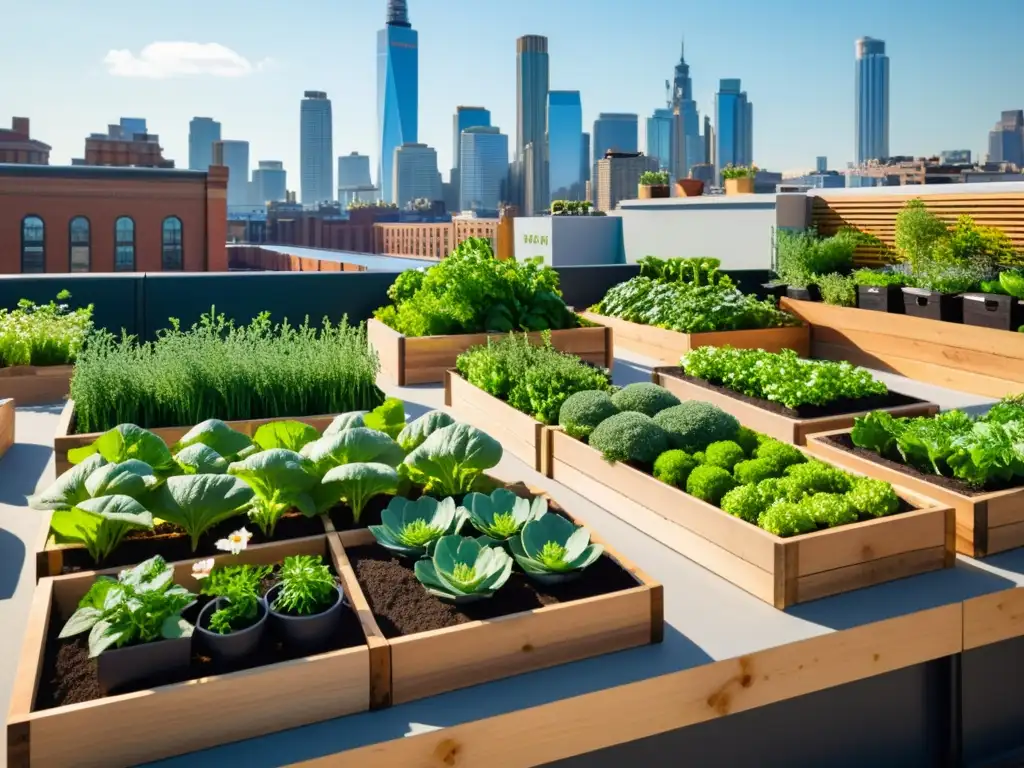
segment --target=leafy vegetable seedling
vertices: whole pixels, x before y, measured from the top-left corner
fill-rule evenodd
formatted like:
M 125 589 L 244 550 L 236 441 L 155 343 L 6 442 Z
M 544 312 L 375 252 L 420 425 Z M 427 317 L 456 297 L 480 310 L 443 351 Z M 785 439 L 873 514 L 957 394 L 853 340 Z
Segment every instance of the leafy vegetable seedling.
M 509 579 L 513 564 L 512 558 L 501 547 L 489 547 L 474 539 L 453 535 L 440 538 L 430 560 L 418 560 L 415 565 L 415 576 L 429 593 L 445 601 L 462 604 L 490 597 Z
M 430 554 L 436 544 L 442 537 L 459 533 L 467 518 L 467 511 L 456 506 L 454 499 L 448 497 L 441 502 L 427 495 L 415 501 L 399 497 L 393 498 L 381 514 L 382 525 L 369 526 L 369 530 L 380 545 L 404 557 L 417 558 Z
M 604 550 L 602 544 L 590 544 L 590 535 L 586 528 L 575 526 L 571 521 L 558 515 L 547 514 L 527 522 L 519 536 L 510 541 L 511 549 L 516 562 L 529 577 L 542 583 L 557 583 L 577 577 L 586 568 L 598 560 Z
M 338 599 L 337 582 L 319 555 L 296 555 L 285 558 L 279 571 L 280 587 L 272 606 L 275 611 L 294 616 L 308 616 L 320 613 L 331 607 Z
M 463 501 L 463 505 L 473 526 L 484 535 L 483 543 L 490 545 L 502 545 L 518 534 L 527 523 L 546 514 L 548 509 L 546 500 L 541 496 L 531 500 L 520 497 L 508 489 L 499 488 L 492 492 L 489 496 L 475 492 L 467 494 Z

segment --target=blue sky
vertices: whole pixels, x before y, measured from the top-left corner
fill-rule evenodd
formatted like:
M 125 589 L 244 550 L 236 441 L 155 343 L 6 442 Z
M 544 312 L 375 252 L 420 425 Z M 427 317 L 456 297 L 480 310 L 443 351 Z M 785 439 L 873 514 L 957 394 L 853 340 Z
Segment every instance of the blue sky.
M 411 21 L 420 34 L 420 140 L 436 147 L 443 175 L 451 165 L 452 114 L 458 104 L 487 106 L 495 123 L 515 141 L 515 37 L 526 33 L 549 36 L 551 88 L 581 90 L 586 131 L 600 111 L 635 112 L 643 117 L 664 103 L 664 79 L 671 77 L 683 35 L 700 113 L 714 115 L 713 99 L 719 78 L 739 77 L 754 106 L 754 157 L 759 166 L 782 170 L 810 167 L 820 153 L 836 168 L 852 158 L 854 39 L 867 35 L 885 40 L 891 60 L 891 152 L 927 154 L 958 147 L 984 153 L 988 132 L 1003 109 L 1024 108 L 1024 49 L 1008 31 L 1022 29 L 1024 0 L 520 0 L 409 0 Z M 253 167 L 259 159 L 284 160 L 292 187 L 297 187 L 300 99 L 304 90 L 326 90 L 334 103 L 334 153 L 363 152 L 376 164 L 375 32 L 383 25 L 386 0 L 149 0 L 137 3 L 108 0 L 33 0 L 7 4 L 0 19 L 0 121 L 13 114 L 31 117 L 34 136 L 53 145 L 52 163 L 64 163 L 83 152 L 85 136 L 124 116 L 145 117 L 178 167 L 187 166 L 187 125 L 193 115 L 211 116 L 223 122 L 224 138 L 250 140 Z M 145 77 L 160 72 L 180 72 L 183 46 L 158 46 L 149 61 L 138 62 L 144 48 L 155 43 L 215 44 L 229 50 L 205 49 L 205 56 L 219 63 L 219 73 Z

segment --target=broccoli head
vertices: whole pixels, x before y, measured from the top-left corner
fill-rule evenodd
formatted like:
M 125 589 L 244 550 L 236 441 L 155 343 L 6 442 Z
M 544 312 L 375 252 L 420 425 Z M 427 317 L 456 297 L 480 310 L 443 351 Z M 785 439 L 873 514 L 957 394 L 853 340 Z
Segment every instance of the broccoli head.
M 737 436 L 740 426 L 738 421 L 734 417 L 713 405 L 702 401 L 688 401 L 659 412 L 655 417 L 655 422 L 667 432 L 673 447 L 692 453 L 699 451 L 703 452 L 713 442 L 731 440 Z

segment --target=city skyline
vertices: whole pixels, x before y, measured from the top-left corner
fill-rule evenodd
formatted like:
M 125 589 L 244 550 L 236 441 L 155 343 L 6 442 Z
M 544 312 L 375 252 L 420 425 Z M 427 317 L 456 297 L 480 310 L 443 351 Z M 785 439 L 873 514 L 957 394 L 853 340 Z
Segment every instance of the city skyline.
M 892 61 L 890 147 L 892 154 L 929 154 L 962 147 L 983 158 L 991 128 L 1003 111 L 1022 107 L 1006 73 L 1019 71 L 1024 53 L 985 44 L 985 18 L 1007 24 L 1024 17 L 1024 7 L 1005 0 L 977 0 L 958 25 L 962 37 L 954 50 L 933 44 L 944 27 L 922 0 L 907 0 L 896 12 L 880 0 L 865 0 L 845 9 L 800 0 L 781 0 L 772 10 L 741 0 L 726 8 L 691 7 L 681 11 L 652 0 L 639 0 L 629 18 L 614 15 L 613 2 L 565 3 L 558 6 L 527 0 L 512 7 L 484 7 L 462 0 L 410 3 L 419 37 L 419 141 L 435 148 L 443 175 L 453 166 L 450 118 L 458 104 L 476 104 L 491 111 L 493 124 L 509 126 L 510 146 L 516 146 L 515 38 L 529 33 L 549 37 L 550 89 L 580 90 L 585 129 L 600 112 L 635 112 L 643 121 L 664 104 L 664 81 L 671 78 L 683 35 L 696 104 L 702 116 L 712 111 L 719 80 L 738 77 L 757 108 L 754 162 L 776 170 L 813 166 L 815 155 L 828 155 L 833 168 L 852 160 L 855 145 L 854 88 L 851 42 L 865 35 L 885 40 Z M 292 106 L 306 88 L 322 88 L 335 101 L 334 155 L 361 152 L 378 164 L 373 41 L 386 12 L 384 0 L 338 11 L 328 2 L 310 2 L 318 27 L 300 41 L 282 38 L 271 18 L 253 17 L 253 29 L 233 30 L 228 20 L 245 10 L 239 0 L 226 0 L 213 9 L 188 0 L 169 6 L 155 1 L 142 13 L 106 20 L 82 19 L 68 0 L 50 0 L 45 9 L 16 7 L 8 18 L 24 32 L 4 48 L 4 58 L 30 54 L 28 43 L 66 28 L 68 42 L 57 55 L 10 83 L 4 103 L 13 114 L 32 118 L 33 135 L 52 146 L 51 163 L 64 163 L 80 155 L 86 134 L 122 114 L 143 116 L 179 168 L 188 166 L 188 123 L 194 116 L 209 116 L 223 124 L 223 135 L 250 141 L 252 171 L 260 159 L 281 159 L 296 183 L 299 173 L 299 124 Z M 613 70 L 588 71 L 576 65 L 594 45 L 613 45 L 622 54 Z M 942 70 L 944 89 L 957 95 L 957 109 L 933 99 L 934 72 Z M 455 46 L 447 19 L 456 14 L 466 27 Z M 207 69 L 210 61 L 219 62 L 218 75 L 183 74 Z M 343 67 L 337 67 L 337 50 L 344 49 Z M 828 32 L 808 34 L 818 23 Z M 658 16 L 655 33 L 646 21 Z

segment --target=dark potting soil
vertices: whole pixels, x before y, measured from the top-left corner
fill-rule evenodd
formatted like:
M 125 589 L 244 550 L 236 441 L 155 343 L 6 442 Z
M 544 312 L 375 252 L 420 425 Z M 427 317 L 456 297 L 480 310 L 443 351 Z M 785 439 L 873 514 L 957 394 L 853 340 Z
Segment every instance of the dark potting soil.
M 1019 487 L 1020 483 L 993 483 L 981 488 L 974 487 L 956 478 L 922 472 L 911 466 L 882 457 L 874 451 L 855 446 L 849 434 L 820 437 L 822 441 L 874 463 L 902 473 L 914 478 L 966 496 L 973 497 L 996 491 L 1010 488 Z
M 89 658 L 87 633 L 71 639 L 60 639 L 58 635 L 67 618 L 54 611 L 51 615 L 43 658 L 43 666 L 33 711 L 38 711 L 102 698 L 98 682 L 96 660 Z M 110 694 L 114 695 L 264 666 L 331 651 L 364 645 L 365 639 L 358 619 L 351 609 L 343 608 L 336 630 L 323 647 L 299 651 L 284 646 L 274 632 L 273 624 L 269 624 L 260 645 L 254 653 L 244 659 L 230 663 L 217 662 L 200 652 L 198 643 L 194 643 L 191 664 L 187 669 L 136 682 Z M 194 624 L 203 607 L 213 598 L 200 594 L 196 603 L 182 615 Z M 276 582 L 272 577 L 263 581 L 266 590 Z
M 382 547 L 370 545 L 348 549 L 347 554 L 379 627 L 388 639 L 433 630 L 451 627 L 479 620 L 488 620 L 550 605 L 578 600 L 637 587 L 637 581 L 608 556 L 603 556 L 574 581 L 559 585 L 542 585 L 529 580 L 520 572 L 514 571 L 507 582 L 492 597 L 462 606 L 449 604 L 429 594 L 415 577 L 412 560 L 397 558 Z
M 226 538 L 232 532 L 244 527 L 253 534 L 250 544 L 259 544 L 274 541 L 282 541 L 322 534 L 326 531 L 320 517 L 309 518 L 299 513 L 288 513 L 278 521 L 272 537 L 267 537 L 244 515 L 233 517 L 214 526 L 201 537 L 196 552 L 192 551 L 190 538 L 178 528 L 170 524 L 160 524 L 151 531 L 146 530 L 129 533 L 109 557 L 100 566 L 104 568 L 135 565 L 155 555 L 159 555 L 169 562 L 222 554 L 215 546 L 216 541 Z M 64 550 L 62 573 L 67 574 L 97 568 L 86 550 L 78 548 Z
M 721 385 L 714 384 L 706 380 L 687 375 L 680 366 L 658 369 L 664 373 L 692 384 L 792 419 L 811 419 L 923 403 L 924 401 L 910 396 L 894 392 L 862 398 L 846 398 L 833 401 L 825 405 L 802 405 L 795 408 L 789 408 L 779 403 L 760 398 L 748 396 Z

